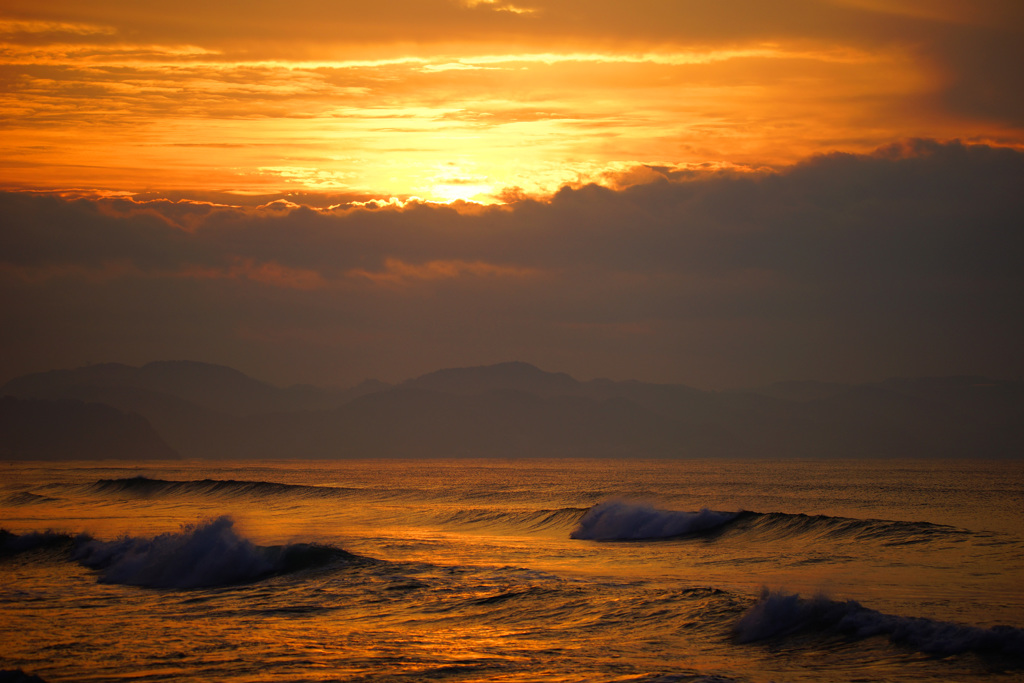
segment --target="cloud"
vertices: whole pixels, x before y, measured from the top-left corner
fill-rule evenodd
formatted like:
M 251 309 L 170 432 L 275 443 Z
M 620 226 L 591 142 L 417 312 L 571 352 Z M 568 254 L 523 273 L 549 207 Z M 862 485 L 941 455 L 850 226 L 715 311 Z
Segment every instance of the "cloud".
M 410 285 L 426 280 L 435 280 L 471 277 L 527 277 L 537 274 L 533 269 L 498 265 L 477 261 L 473 262 L 457 261 L 431 261 L 421 264 L 409 264 L 396 259 L 386 258 L 382 269 L 373 271 L 357 268 L 347 272 L 346 277 L 364 278 L 375 284 L 388 284 L 402 286 Z
M 592 181 L 617 164 L 634 161 L 651 165 L 712 162 L 782 166 L 827 148 L 861 153 L 900 137 L 919 136 L 1022 146 L 1024 125 L 1024 10 L 1013 0 L 980 0 L 974 3 L 858 0 L 667 1 L 553 0 L 526 4 L 432 0 L 361 3 L 303 0 L 287 8 L 259 2 L 242 13 L 220 3 L 184 2 L 171 16 L 154 6 L 117 0 L 99 3 L 10 1 L 4 5 L 12 18 L 0 24 L 0 71 L 7 87 L 0 108 L 8 133 L 0 143 L 0 186 L 11 188 L 93 187 L 114 190 L 193 190 L 215 188 L 256 192 L 331 190 L 385 197 L 466 198 L 466 194 L 432 187 L 438 165 L 455 158 L 488 181 L 480 191 L 496 195 L 509 187 L 546 195 L 578 175 Z
M 368 208 L 355 204 L 319 208 L 283 202 L 249 206 L 113 197 L 87 199 L 23 193 L 0 194 L 5 227 L 0 233 L 4 375 L 100 360 L 140 362 L 157 358 L 189 357 L 238 365 L 267 379 L 353 382 L 370 375 L 395 379 L 440 367 L 520 358 L 584 376 L 605 375 L 683 382 L 712 387 L 787 378 L 870 379 L 886 375 L 978 372 L 1012 377 L 1024 371 L 1019 349 L 1024 343 L 1024 196 L 1024 154 L 1007 148 L 912 140 L 862 155 L 822 154 L 777 172 L 648 168 L 621 190 L 592 185 L 563 189 L 550 198 L 460 212 L 456 207 L 412 202 Z
M 0 18 L 0 36 L 6 36 L 13 37 L 19 34 L 49 34 L 66 38 L 63 34 L 69 34 L 73 36 L 110 35 L 116 33 L 116 29 L 111 26 L 106 26 L 58 21 L 36 20 L 23 20 Z

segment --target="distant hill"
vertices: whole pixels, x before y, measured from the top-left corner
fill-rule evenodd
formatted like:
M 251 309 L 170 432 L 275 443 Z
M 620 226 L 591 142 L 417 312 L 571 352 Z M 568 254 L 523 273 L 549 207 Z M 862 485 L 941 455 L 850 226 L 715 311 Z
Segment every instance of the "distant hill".
M 128 460 L 175 459 L 180 456 L 164 442 L 148 422 L 140 416 L 123 412 L 106 405 L 69 400 L 26 400 L 5 396 L 0 399 L 0 459 L 8 460 L 111 459 Z
M 485 366 L 444 369 L 402 382 L 401 388 L 435 391 L 446 393 L 463 394 L 474 394 L 504 390 L 518 391 L 540 395 L 576 395 L 582 392 L 582 384 L 565 373 L 555 373 L 547 372 L 527 363 L 517 361 Z
M 853 387 L 847 384 L 811 381 L 787 381 L 778 382 L 762 387 L 745 390 L 747 392 L 786 400 L 799 401 L 807 401 L 826 398 L 848 391 Z
M 203 409 L 235 415 L 241 415 L 279 411 L 322 410 L 343 405 L 359 395 L 385 389 L 390 385 L 370 380 L 350 390 L 329 389 L 305 385 L 279 388 L 252 378 L 232 368 L 213 364 L 189 361 L 159 361 L 136 367 L 114 363 L 93 365 L 75 369 L 37 373 L 13 379 L 3 387 L 2 392 L 8 395 L 39 398 L 74 398 L 94 401 L 98 396 L 113 397 L 121 390 L 140 391 L 171 396 L 190 402 Z
M 1024 455 L 1024 384 L 973 377 L 894 379 L 867 385 L 791 382 L 737 392 L 707 392 L 679 385 L 601 379 L 581 382 L 564 373 L 548 372 L 523 362 L 440 370 L 392 386 L 370 381 L 347 391 L 307 387 L 277 388 L 222 366 L 176 361 L 142 366 L 105 365 L 24 376 L 7 384 L 2 391 L 22 398 L 73 399 L 103 404 L 143 417 L 169 446 L 187 457 L 216 458 L 485 457 L 768 457 L 772 458 L 873 457 L 1019 457 Z

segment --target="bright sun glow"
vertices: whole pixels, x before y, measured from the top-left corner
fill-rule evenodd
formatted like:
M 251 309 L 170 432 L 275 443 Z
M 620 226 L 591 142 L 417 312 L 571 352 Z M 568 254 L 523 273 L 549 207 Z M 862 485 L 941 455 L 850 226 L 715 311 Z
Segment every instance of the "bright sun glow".
M 443 200 L 449 202 L 460 200 L 465 201 L 471 201 L 484 204 L 496 203 L 493 193 L 493 186 L 485 184 L 446 184 L 442 183 L 431 186 L 430 194 Z
M 694 32 L 705 12 L 664 3 L 626 12 L 607 7 L 580 15 L 555 3 L 490 0 L 417 4 L 404 14 L 363 8 L 357 21 L 334 7 L 318 7 L 319 23 L 299 22 L 256 11 L 241 17 L 218 6 L 196 7 L 170 25 L 161 14 L 112 0 L 87 10 L 56 0 L 45 16 L 17 0 L 17 19 L 0 17 L 0 42 L 9 76 L 0 107 L 6 130 L 0 142 L 0 188 L 87 188 L 110 191 L 210 190 L 264 193 L 298 191 L 348 194 L 364 199 L 421 196 L 428 200 L 494 202 L 509 192 L 546 195 L 566 183 L 604 182 L 625 163 L 648 166 L 693 164 L 785 165 L 824 149 L 863 152 L 896 139 L 917 136 L 1019 145 L 1024 139 L 1019 130 L 996 117 L 972 117 L 933 106 L 952 75 L 910 47 L 915 40 L 892 41 L 869 26 L 855 41 L 836 36 L 825 19 L 808 18 L 807 36 L 792 37 L 781 9 L 763 16 L 764 29 L 723 39 Z M 821 17 L 856 9 L 887 19 L 922 16 L 922 3 L 903 2 L 897 10 L 871 1 L 822 3 Z M 949 23 L 1005 23 L 1012 14 L 952 7 L 926 15 Z M 64 9 L 78 21 L 55 21 Z M 449 173 L 452 162 L 464 172 Z

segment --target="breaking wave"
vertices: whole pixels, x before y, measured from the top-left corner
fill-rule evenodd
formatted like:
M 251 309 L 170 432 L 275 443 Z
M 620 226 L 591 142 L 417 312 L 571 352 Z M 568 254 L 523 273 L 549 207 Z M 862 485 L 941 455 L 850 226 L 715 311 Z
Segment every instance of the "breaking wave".
M 50 497 L 29 492 L 18 492 L 7 496 L 6 501 L 8 504 L 17 506 L 37 504 L 56 501 L 57 499 Z
M 441 522 L 471 526 L 509 526 L 534 531 L 560 527 L 567 527 L 577 522 L 587 512 L 586 508 L 571 508 L 516 511 L 512 512 L 492 509 L 466 509 L 457 511 L 445 516 Z
M 823 515 L 743 512 L 740 519 L 751 528 L 782 536 L 798 535 L 837 539 L 844 538 L 868 541 L 876 541 L 886 545 L 906 545 L 927 542 L 940 539 L 949 540 L 963 540 L 972 535 L 970 531 L 950 526 L 931 523 L 838 517 Z
M 677 537 L 715 529 L 737 518 L 740 513 L 720 512 L 704 509 L 698 512 L 688 512 L 661 510 L 642 503 L 614 500 L 595 505 L 587 511 L 569 537 L 575 539 L 598 540 L 639 540 Z
M 12 556 L 28 551 L 41 548 L 57 548 L 70 543 L 72 538 L 69 534 L 50 531 L 39 532 L 35 531 L 22 534 L 16 534 L 0 528 L 0 558 Z
M 726 512 L 703 509 L 697 512 L 663 510 L 644 503 L 611 499 L 594 506 L 584 514 L 570 536 L 575 539 L 598 540 L 638 540 L 671 538 L 726 530 L 738 533 L 758 533 L 775 537 L 796 537 L 871 540 L 887 545 L 903 545 L 928 542 L 940 538 L 947 540 L 961 540 L 973 534 L 967 530 L 925 522 L 909 522 L 784 513 Z
M 306 497 L 335 497 L 351 490 L 340 487 L 323 487 L 259 481 L 229 480 L 218 480 L 210 479 L 181 481 L 154 479 L 139 475 L 135 477 L 112 479 L 101 479 L 89 486 L 91 492 L 101 494 L 127 494 L 142 497 L 153 497 L 167 495 L 247 496 L 274 496 L 290 494 Z
M 632 677 L 624 679 L 617 679 L 611 683 L 738 683 L 737 679 L 727 677 L 719 675 L 683 674 L 653 674 L 637 677 Z
M 100 582 L 156 588 L 173 588 L 180 589 L 222 586 L 250 582 L 273 576 L 357 558 L 343 550 L 329 546 L 310 544 L 299 544 L 276 546 L 258 546 L 237 534 L 229 517 L 223 516 L 206 522 L 183 526 L 180 532 L 162 534 L 153 538 L 123 537 L 113 541 L 100 541 L 84 536 L 78 538 L 72 551 L 72 558 L 87 567 L 98 570 Z
M 764 590 L 758 602 L 734 624 L 733 633 L 738 643 L 745 643 L 784 637 L 803 632 L 812 632 L 826 635 L 835 634 L 856 640 L 885 635 L 892 642 L 932 656 L 946 656 L 970 652 L 1024 658 L 1024 630 L 1008 626 L 981 628 L 922 618 L 889 615 L 864 607 L 855 601 L 833 601 L 821 596 L 806 600 L 795 594 Z
M 26 673 L 20 669 L 15 669 L 11 670 L 0 670 L 0 683 L 46 683 L 45 680 L 38 676 Z

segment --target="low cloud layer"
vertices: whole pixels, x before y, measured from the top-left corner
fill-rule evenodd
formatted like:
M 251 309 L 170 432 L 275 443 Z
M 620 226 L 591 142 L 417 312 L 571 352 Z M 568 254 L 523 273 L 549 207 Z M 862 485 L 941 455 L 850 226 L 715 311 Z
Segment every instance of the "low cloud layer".
M 821 155 L 775 173 L 645 171 L 647 182 L 617 190 L 592 185 L 562 190 L 548 201 L 523 200 L 506 206 L 460 210 L 440 205 L 314 208 L 283 202 L 248 208 L 190 201 L 78 198 L 22 193 L 0 195 L 0 283 L 3 288 L 0 380 L 31 371 L 106 361 L 137 363 L 159 358 L 187 358 L 228 364 L 275 382 L 351 383 L 370 376 L 394 380 L 442 367 L 519 359 L 586 378 L 596 376 L 680 382 L 713 389 L 790 378 L 868 380 L 893 375 L 976 373 L 1017 378 L 1024 370 L 1019 350 L 1024 344 L 1024 154 L 1007 149 L 914 141 L 862 155 Z

